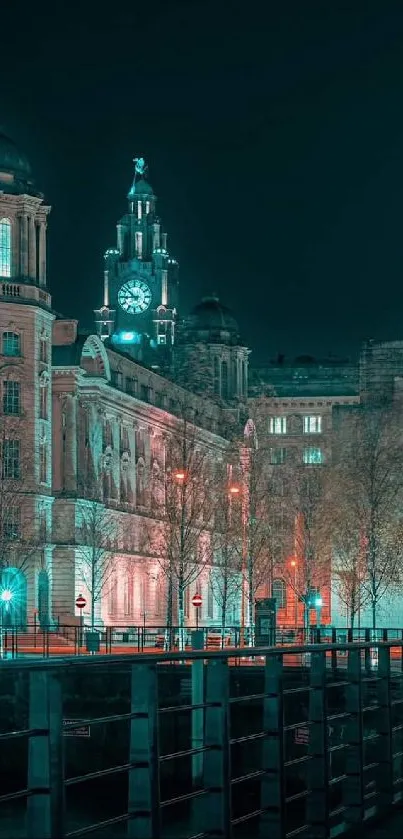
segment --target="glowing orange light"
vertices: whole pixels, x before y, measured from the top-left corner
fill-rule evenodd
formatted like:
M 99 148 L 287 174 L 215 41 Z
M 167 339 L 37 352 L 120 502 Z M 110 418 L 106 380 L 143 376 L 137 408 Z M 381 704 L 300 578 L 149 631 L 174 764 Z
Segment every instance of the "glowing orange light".
M 230 485 L 229 489 L 229 493 L 233 495 L 239 494 L 240 492 L 240 487 L 237 485 Z
M 290 564 L 291 566 L 292 567 L 296 567 L 297 563 L 295 560 L 291 560 Z
M 186 474 L 185 476 L 185 472 L 181 471 L 179 471 L 173 474 L 176 480 L 180 482 L 185 480 Z

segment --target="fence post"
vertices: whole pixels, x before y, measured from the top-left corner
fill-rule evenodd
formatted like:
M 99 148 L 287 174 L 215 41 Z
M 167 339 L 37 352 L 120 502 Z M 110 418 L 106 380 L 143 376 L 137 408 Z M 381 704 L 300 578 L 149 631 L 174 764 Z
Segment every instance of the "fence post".
M 265 666 L 265 680 L 263 708 L 263 729 L 265 736 L 262 746 L 262 769 L 264 773 L 261 784 L 261 808 L 264 812 L 260 820 L 260 836 L 265 837 L 269 836 L 273 839 L 284 839 L 285 833 L 285 790 L 284 757 L 283 683 L 283 656 L 279 655 L 266 655 Z
M 338 650 L 334 649 L 331 652 L 331 667 L 333 674 L 336 674 L 337 670 L 337 651 Z M 332 628 L 331 635 L 331 642 L 333 645 L 337 643 L 337 633 L 335 628 Z
M 309 783 L 310 791 L 307 804 L 307 819 L 311 837 L 317 839 L 326 839 L 329 835 L 329 771 L 328 748 L 328 733 L 326 703 L 326 652 L 313 652 L 311 659 L 309 705 L 309 752 L 310 756 L 309 769 Z
M 204 757 L 204 788 L 207 794 L 204 813 L 205 817 L 204 832 L 212 839 L 230 839 L 232 834 L 231 825 L 230 745 L 229 738 L 229 676 L 227 660 L 214 659 L 208 661 L 206 669 L 205 745 L 206 749 Z
M 361 824 L 363 820 L 364 802 L 363 757 L 363 734 L 362 701 L 361 656 L 361 648 L 357 644 L 357 649 L 348 650 L 347 684 L 345 698 L 345 709 L 349 715 L 346 727 L 346 766 L 345 771 L 346 777 L 343 787 L 343 802 L 346 808 L 346 822 L 350 825 Z
M 27 833 L 28 839 L 64 837 L 63 724 L 62 697 L 59 673 L 49 672 L 45 670 L 36 670 L 30 673 L 29 686 L 29 728 L 36 731 L 29 737 L 28 754 L 28 787 L 30 794 L 27 801 Z
M 377 727 L 379 738 L 377 745 L 378 761 L 379 761 L 377 787 L 379 792 L 380 811 L 389 811 L 393 800 L 393 741 L 391 705 L 390 656 L 390 648 L 381 646 L 378 650 L 378 693 L 379 715 Z
M 159 766 L 158 739 L 158 683 L 156 665 L 133 664 L 131 670 L 131 711 L 129 768 L 128 835 L 131 839 L 160 839 Z
M 370 675 L 371 672 L 371 647 L 366 647 L 364 652 L 365 668 L 365 672 Z M 371 631 L 367 628 L 365 631 L 365 642 L 368 643 L 371 641 Z

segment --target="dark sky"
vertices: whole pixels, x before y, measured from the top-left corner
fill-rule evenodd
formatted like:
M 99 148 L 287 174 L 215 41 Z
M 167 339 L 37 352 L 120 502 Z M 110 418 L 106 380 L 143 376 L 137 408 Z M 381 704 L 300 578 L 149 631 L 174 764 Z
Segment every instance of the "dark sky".
M 172 252 L 180 260 L 182 313 L 196 303 L 202 294 L 215 289 L 237 316 L 245 342 L 253 348 L 255 361 L 280 353 L 355 354 L 364 337 L 403 339 L 403 3 L 319 0 L 262 2 L 230 0 L 159 0 L 109 4 L 41 2 L 3 3 L 0 24 L 0 124 L 28 154 L 37 180 L 53 207 L 49 231 L 49 277 L 55 308 L 91 326 L 93 306 L 100 305 L 104 249 L 115 244 L 115 223 L 125 209 L 134 156 L 145 156 Z

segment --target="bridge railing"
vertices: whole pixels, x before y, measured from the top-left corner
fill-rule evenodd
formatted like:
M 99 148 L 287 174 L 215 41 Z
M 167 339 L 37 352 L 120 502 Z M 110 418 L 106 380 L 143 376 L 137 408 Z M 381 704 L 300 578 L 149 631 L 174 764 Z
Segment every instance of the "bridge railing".
M 345 645 L 318 645 L 294 647 L 101 656 L 40 660 L 6 660 L 0 663 L 0 770 L 3 784 L 0 799 L 0 835 L 35 837 L 128 836 L 134 839 L 160 839 L 164 834 L 186 837 L 240 837 L 245 835 L 326 837 L 344 832 L 370 818 L 388 813 L 401 794 L 403 779 L 403 665 L 402 642 L 356 643 Z

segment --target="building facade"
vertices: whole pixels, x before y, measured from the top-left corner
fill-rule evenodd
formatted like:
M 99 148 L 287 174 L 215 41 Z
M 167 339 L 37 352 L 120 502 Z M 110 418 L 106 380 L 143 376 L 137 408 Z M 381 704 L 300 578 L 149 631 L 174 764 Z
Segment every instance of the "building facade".
M 300 580 L 305 553 L 298 544 L 302 518 L 287 499 L 287 487 L 318 480 L 332 458 L 335 410 L 354 407 L 374 395 L 393 400 L 403 376 L 403 343 L 365 345 L 359 365 L 333 358 L 317 360 L 306 356 L 290 361 L 282 357 L 249 372 L 249 349 L 243 345 L 234 315 L 213 293 L 179 319 L 178 264 L 168 251 L 167 236 L 156 213 L 156 197 L 149 182 L 144 159 L 136 159 L 134 179 L 128 195 L 128 211 L 117 224 L 116 245 L 105 251 L 105 269 L 93 334 L 82 333 L 77 322 L 54 313 L 46 274 L 46 236 L 50 208 L 35 186 L 28 161 L 8 137 L 0 135 L 0 360 L 2 375 L 1 430 L 1 492 L 2 588 L 14 591 L 7 618 L 23 625 L 37 615 L 41 624 L 77 622 L 76 596 L 83 593 L 87 601 L 85 619 L 116 626 L 139 624 L 163 626 L 166 618 L 167 580 L 152 533 L 160 533 L 161 519 L 156 504 L 157 483 L 169 467 L 167 442 L 183 422 L 184 406 L 200 447 L 208 451 L 211 463 L 225 462 L 235 433 L 253 420 L 260 448 L 265 452 L 267 488 L 274 512 L 273 525 L 281 535 L 271 573 L 257 593 L 258 597 L 276 596 L 279 625 L 290 628 L 302 624 L 306 586 L 320 594 L 320 606 L 310 614 L 311 622 L 346 624 L 346 615 L 333 595 L 330 558 L 320 579 Z M 219 608 L 211 589 L 210 571 L 208 566 L 185 587 L 185 620 L 192 625 L 195 621 L 190 599 L 196 590 L 202 593 L 201 623 L 219 624 Z M 113 553 L 113 568 L 95 598 L 85 569 L 90 515 L 96 524 L 92 557 Z M 242 623 L 240 593 L 237 605 L 231 604 L 231 622 Z

